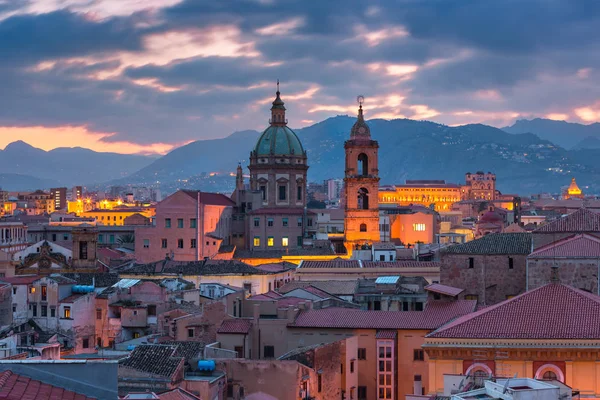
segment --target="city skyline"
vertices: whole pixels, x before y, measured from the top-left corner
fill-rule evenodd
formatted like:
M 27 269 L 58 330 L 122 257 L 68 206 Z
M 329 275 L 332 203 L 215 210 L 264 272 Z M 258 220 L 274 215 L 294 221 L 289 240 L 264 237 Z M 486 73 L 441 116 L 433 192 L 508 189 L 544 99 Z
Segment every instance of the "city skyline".
M 483 123 L 499 127 L 513 123 L 516 119 L 539 117 L 588 124 L 600 120 L 600 98 L 597 19 L 600 11 L 597 3 L 536 2 L 496 4 L 492 2 L 387 2 L 342 4 L 334 1 L 308 7 L 304 2 L 242 1 L 227 5 L 198 1 L 61 1 L 42 0 L 36 1 L 0 1 L 0 29 L 4 59 L 0 100 L 0 148 L 17 139 L 43 149 L 80 146 L 98 151 L 163 154 L 193 140 L 223 137 L 236 130 L 265 128 L 269 119 L 265 109 L 272 99 L 276 79 L 281 79 L 282 96 L 291 112 L 290 127 L 299 128 L 339 114 L 355 115 L 357 94 L 365 94 L 365 117 L 426 119 L 450 125 Z

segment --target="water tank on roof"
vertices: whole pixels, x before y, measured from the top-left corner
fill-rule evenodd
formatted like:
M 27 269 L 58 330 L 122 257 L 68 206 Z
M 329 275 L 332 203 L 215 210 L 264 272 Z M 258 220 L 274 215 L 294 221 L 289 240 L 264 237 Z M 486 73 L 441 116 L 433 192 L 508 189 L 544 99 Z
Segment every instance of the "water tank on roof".
M 85 294 L 90 293 L 94 291 L 94 286 L 82 285 L 76 285 L 72 287 L 72 293 L 77 294 Z
M 132 351 L 137 347 L 134 345 L 128 345 L 126 349 L 128 351 Z
M 198 370 L 200 371 L 204 371 L 211 372 L 215 370 L 216 365 L 214 360 L 199 360 L 198 363 Z

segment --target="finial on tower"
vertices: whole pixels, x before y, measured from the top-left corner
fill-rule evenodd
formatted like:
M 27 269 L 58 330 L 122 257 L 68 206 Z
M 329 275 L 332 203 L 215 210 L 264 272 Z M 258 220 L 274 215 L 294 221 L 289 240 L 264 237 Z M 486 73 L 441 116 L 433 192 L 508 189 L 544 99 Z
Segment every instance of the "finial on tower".
M 280 83 L 278 78 L 277 81 L 277 91 L 275 92 L 280 93 L 279 85 Z

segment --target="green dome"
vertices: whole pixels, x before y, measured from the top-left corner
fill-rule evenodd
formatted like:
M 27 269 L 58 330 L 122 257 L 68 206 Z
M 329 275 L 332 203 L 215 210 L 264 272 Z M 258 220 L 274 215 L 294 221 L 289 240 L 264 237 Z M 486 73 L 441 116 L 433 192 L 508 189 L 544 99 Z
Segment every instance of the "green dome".
M 304 149 L 299 139 L 293 131 L 286 126 L 278 126 L 272 125 L 265 130 L 259 138 L 254 150 L 257 156 L 272 155 L 296 155 L 300 156 L 304 155 Z

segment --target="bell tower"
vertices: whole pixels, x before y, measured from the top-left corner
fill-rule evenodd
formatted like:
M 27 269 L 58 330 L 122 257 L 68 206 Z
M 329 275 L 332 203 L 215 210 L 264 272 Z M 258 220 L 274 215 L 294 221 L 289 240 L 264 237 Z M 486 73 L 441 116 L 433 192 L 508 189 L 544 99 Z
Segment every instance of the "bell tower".
M 350 139 L 345 142 L 345 169 L 344 186 L 345 208 L 345 244 L 349 252 L 357 245 L 380 241 L 378 195 L 379 182 L 378 167 L 378 142 L 371 139 L 370 130 L 364 119 L 362 105 L 364 98 L 360 95 L 358 99 L 359 106 L 357 119 L 351 130 Z

